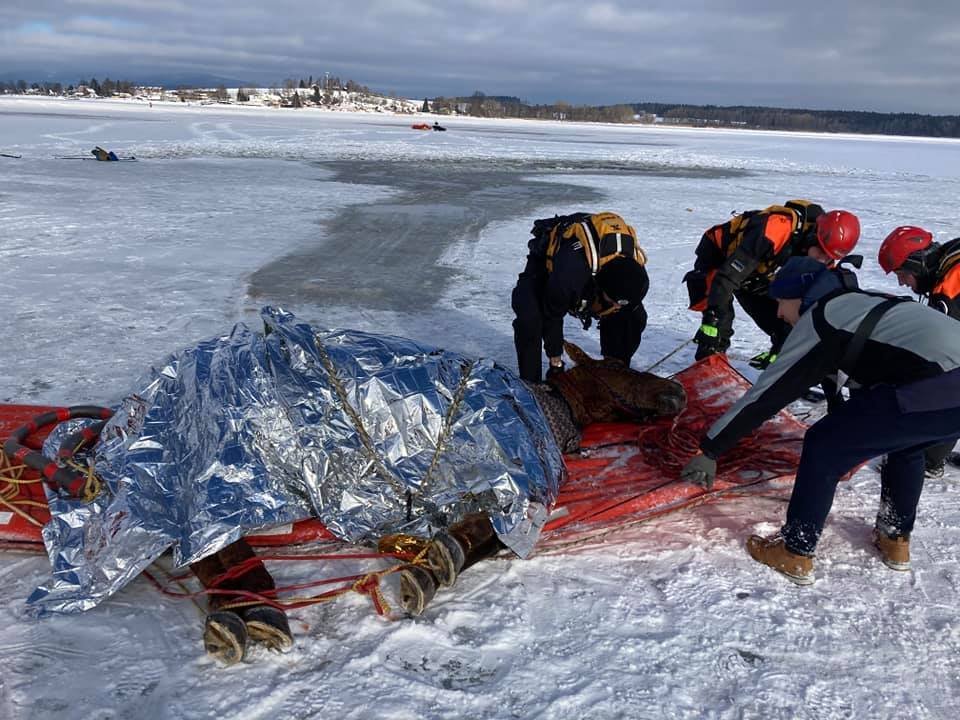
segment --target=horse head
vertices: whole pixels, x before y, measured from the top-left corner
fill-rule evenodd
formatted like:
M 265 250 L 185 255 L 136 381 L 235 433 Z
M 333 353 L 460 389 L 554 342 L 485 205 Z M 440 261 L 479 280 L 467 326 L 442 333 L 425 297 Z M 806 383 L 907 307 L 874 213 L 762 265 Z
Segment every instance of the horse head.
M 574 364 L 572 368 L 551 378 L 548 382 L 562 394 L 572 409 L 576 423 L 582 427 L 593 422 L 635 422 L 647 420 L 652 417 L 676 415 L 686 407 L 686 393 L 680 383 L 646 372 L 636 371 L 617 359 L 594 359 L 573 343 L 565 342 L 564 349 Z

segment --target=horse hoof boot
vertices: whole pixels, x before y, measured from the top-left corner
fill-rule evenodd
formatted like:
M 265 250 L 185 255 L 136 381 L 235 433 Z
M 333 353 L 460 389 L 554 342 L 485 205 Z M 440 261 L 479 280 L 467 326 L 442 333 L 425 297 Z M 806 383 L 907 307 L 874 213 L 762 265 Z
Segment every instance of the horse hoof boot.
M 270 650 L 285 652 L 293 646 L 294 642 L 287 618 L 283 610 L 267 605 L 259 605 L 241 609 L 240 613 L 250 640 L 266 645 Z
M 451 587 L 455 582 L 465 563 L 466 558 L 464 549 L 454 537 L 444 531 L 435 536 L 428 545 L 425 560 L 426 564 L 435 576 L 440 587 L 445 588 Z
M 428 567 L 417 565 L 405 565 L 399 570 L 400 582 L 400 599 L 401 605 L 407 613 L 416 616 L 421 615 L 426 607 L 433 598 L 437 589 L 437 579 Z
M 203 636 L 206 652 L 226 665 L 233 665 L 244 659 L 248 634 L 244 622 L 237 613 L 230 611 L 218 611 L 209 614 L 206 619 Z

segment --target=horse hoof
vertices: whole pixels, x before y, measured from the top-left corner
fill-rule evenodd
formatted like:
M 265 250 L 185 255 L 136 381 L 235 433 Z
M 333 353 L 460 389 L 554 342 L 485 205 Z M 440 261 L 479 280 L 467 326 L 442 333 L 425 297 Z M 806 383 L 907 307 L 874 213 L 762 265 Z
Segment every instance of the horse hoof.
M 437 579 L 428 567 L 417 565 L 405 565 L 399 570 L 400 582 L 400 597 L 401 605 L 407 613 L 416 616 L 421 615 L 426 607 L 433 598 L 437 589 Z
M 211 656 L 219 660 L 227 666 L 235 664 L 244 659 L 248 634 L 244 622 L 239 615 L 231 611 L 218 611 L 208 615 L 206 619 L 203 636 L 206 652 Z
M 250 640 L 266 645 L 268 649 L 286 653 L 292 647 L 294 642 L 287 618 L 283 610 L 267 605 L 259 605 L 242 609 L 240 613 Z
M 445 588 L 451 587 L 455 582 L 465 563 L 465 552 L 460 543 L 452 536 L 445 532 L 440 532 L 430 541 L 425 558 L 426 564 L 435 576 L 440 587 Z

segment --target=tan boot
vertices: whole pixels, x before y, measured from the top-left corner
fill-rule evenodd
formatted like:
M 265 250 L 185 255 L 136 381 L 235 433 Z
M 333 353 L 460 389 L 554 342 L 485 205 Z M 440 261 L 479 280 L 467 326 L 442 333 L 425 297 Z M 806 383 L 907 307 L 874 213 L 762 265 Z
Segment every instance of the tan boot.
M 897 571 L 910 571 L 910 543 L 908 535 L 890 537 L 875 528 L 873 532 L 873 542 L 880 553 L 882 562 L 888 567 Z
M 769 538 L 753 535 L 748 538 L 746 545 L 748 551 L 753 559 L 772 568 L 797 585 L 809 585 L 814 582 L 813 567 L 813 558 L 793 553 L 786 548 L 784 539 L 778 534 Z

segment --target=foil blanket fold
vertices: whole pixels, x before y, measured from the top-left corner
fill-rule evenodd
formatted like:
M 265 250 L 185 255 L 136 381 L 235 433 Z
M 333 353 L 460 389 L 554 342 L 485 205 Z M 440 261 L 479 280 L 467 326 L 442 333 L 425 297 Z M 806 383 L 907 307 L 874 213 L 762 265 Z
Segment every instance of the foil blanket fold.
M 281 309 L 263 308 L 263 334 L 238 323 L 231 333 L 174 354 L 139 383 L 105 427 L 91 457 L 107 489 L 90 504 L 51 493 L 48 497 L 52 518 L 43 533 L 54 577 L 33 592 L 27 602 L 34 613 L 84 611 L 116 592 L 170 547 L 177 567 L 193 562 L 222 548 L 251 531 L 317 516 L 335 535 L 350 543 L 369 544 L 390 531 L 429 536 L 471 512 L 486 511 L 502 541 L 522 557 L 530 553 L 557 495 L 564 470 L 561 454 L 534 397 L 516 375 L 490 360 L 478 360 L 397 337 L 345 330 L 317 330 Z M 54 455 L 66 429 L 48 437 L 45 455 Z

